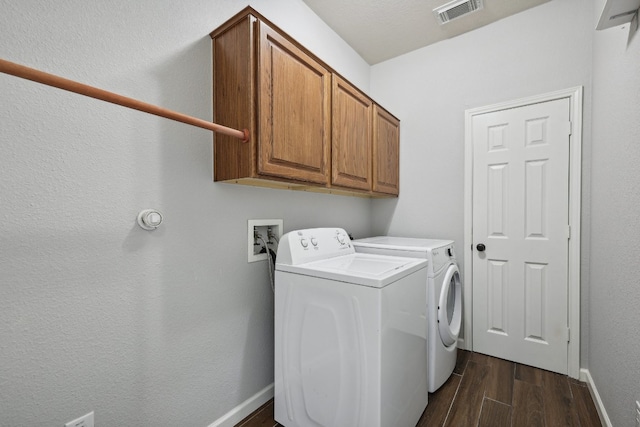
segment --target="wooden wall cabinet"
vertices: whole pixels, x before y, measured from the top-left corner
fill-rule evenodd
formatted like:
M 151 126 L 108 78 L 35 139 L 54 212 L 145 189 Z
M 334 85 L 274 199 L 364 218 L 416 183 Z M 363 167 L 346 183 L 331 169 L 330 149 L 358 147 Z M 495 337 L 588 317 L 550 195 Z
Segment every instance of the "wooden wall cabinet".
M 259 127 L 258 160 L 258 174 L 321 184 L 327 183 L 329 171 L 330 139 L 330 120 L 331 72 L 281 35 L 259 20 L 256 26 L 258 30 L 258 102 Z
M 373 191 L 393 195 L 399 195 L 399 138 L 400 124 L 399 120 L 381 107 L 374 103 L 373 124 Z
M 372 190 L 372 168 L 373 104 L 372 100 L 346 81 L 334 74 L 332 84 L 332 185 L 369 191 Z
M 250 140 L 245 142 L 220 134 L 214 135 L 214 180 L 253 185 L 375 197 L 397 196 L 397 172 L 388 168 L 397 167 L 398 141 L 389 140 L 399 136 L 399 121 L 386 112 L 384 121 L 376 118 L 376 106 L 369 98 L 338 75 L 314 55 L 251 8 L 247 7 L 213 32 L 213 92 L 214 122 L 239 129 L 249 128 Z M 395 158 L 376 161 L 377 152 Z

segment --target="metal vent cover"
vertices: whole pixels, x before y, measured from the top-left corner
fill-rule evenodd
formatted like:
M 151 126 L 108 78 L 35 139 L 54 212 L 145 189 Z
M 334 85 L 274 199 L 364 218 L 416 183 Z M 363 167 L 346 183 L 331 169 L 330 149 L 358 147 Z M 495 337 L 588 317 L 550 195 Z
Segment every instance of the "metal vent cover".
M 455 0 L 434 9 L 433 12 L 438 21 L 441 25 L 475 11 L 479 10 L 483 8 L 483 0 Z

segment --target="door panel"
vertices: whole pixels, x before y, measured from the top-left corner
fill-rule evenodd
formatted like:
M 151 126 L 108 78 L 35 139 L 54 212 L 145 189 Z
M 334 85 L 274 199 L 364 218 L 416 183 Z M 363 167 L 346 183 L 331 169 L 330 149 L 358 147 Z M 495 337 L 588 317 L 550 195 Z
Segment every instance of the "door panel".
M 546 333 L 547 329 L 545 321 L 545 297 L 547 290 L 547 264 L 525 263 L 525 340 L 536 340 L 542 343 L 546 343 Z
M 507 319 L 508 304 L 507 285 L 506 281 L 508 276 L 508 262 L 503 260 L 488 260 L 487 299 L 488 303 L 487 312 L 488 320 L 487 324 L 489 332 L 500 334 L 506 334 L 508 318 Z
M 486 244 L 485 252 L 473 250 L 473 342 L 475 351 L 565 374 L 567 370 L 568 219 L 569 141 L 569 99 L 561 99 L 478 115 L 473 117 L 473 244 Z
M 509 164 L 495 164 L 489 166 L 488 173 L 488 198 L 487 202 L 488 214 L 488 231 L 490 236 L 496 238 L 507 238 L 507 224 L 506 224 L 508 212 L 507 207 L 507 197 L 508 193 L 507 189 L 509 170 Z

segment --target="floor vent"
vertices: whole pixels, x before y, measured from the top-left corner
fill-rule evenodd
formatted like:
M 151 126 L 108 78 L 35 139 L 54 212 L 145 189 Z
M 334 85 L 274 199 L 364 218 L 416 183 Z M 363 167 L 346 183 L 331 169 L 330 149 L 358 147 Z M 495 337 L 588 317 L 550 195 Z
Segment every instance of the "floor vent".
M 433 11 L 441 25 L 483 8 L 483 0 L 455 0 L 453 1 L 434 9 Z

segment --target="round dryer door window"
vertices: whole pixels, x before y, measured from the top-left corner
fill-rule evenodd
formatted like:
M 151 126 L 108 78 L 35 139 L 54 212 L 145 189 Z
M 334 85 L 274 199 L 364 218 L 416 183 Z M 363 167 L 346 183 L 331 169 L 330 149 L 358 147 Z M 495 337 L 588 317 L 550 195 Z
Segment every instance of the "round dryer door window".
M 462 316 L 461 289 L 461 284 L 458 266 L 452 263 L 449 267 L 444 277 L 439 301 L 438 314 L 438 326 L 441 339 L 445 346 L 450 346 L 456 343 L 460 332 Z

